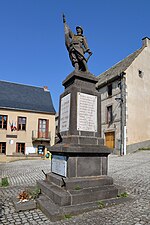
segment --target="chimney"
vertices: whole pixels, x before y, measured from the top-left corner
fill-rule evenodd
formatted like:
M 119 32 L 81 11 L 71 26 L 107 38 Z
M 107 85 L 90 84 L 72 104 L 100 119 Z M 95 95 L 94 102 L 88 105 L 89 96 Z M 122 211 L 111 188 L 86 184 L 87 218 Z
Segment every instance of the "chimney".
M 44 86 L 43 89 L 44 87 L 44 91 L 48 91 L 48 86 Z
M 150 39 L 147 37 L 145 37 L 142 39 L 143 47 L 147 47 L 150 46 Z

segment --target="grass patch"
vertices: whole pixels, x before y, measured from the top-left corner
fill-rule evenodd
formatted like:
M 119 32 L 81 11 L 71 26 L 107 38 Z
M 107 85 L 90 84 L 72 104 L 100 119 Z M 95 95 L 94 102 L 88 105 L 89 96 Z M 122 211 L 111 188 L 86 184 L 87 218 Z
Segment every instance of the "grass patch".
M 128 193 L 126 192 L 120 194 L 118 194 L 117 197 L 120 198 L 124 198 L 128 197 Z
M 1 185 L 1 187 L 5 187 L 9 186 L 8 178 L 6 177 L 5 177 L 1 179 L 0 187 Z
M 31 198 L 31 199 L 35 199 L 38 198 L 38 197 L 41 192 L 40 188 L 37 186 L 36 186 L 32 188 L 27 188 L 26 192 L 28 193 Z
M 98 207 L 101 209 L 105 207 L 105 205 L 103 201 L 98 201 L 97 204 L 98 202 Z
M 141 147 L 143 148 L 139 148 L 139 150 L 150 150 L 150 147 Z
M 67 219 L 71 219 L 72 217 L 72 215 L 71 214 L 68 214 L 64 215 L 64 218 Z
M 78 184 L 75 188 L 75 190 L 80 190 L 81 188 Z

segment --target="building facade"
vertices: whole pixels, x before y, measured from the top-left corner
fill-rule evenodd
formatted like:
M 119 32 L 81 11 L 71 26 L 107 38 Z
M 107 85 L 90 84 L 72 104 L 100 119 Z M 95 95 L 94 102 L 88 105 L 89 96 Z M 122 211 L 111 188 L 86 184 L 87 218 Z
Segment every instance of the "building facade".
M 97 89 L 101 92 L 101 107 L 102 113 L 101 117 L 102 125 L 102 136 L 105 141 L 105 145 L 111 148 L 117 153 L 122 155 L 136 150 L 143 147 L 149 147 L 150 145 L 150 91 L 149 93 L 150 85 L 150 39 L 146 37 L 142 39 L 143 42 L 142 47 L 103 73 L 98 76 L 99 80 L 96 85 Z
M 47 152 L 47 147 L 53 145 L 55 140 L 55 109 L 54 109 L 50 93 L 46 87 L 43 88 L 35 87 L 2 81 L 0 81 L 0 161 L 7 161 L 18 158 L 22 158 L 31 156 L 33 157 L 40 156 L 44 156 Z

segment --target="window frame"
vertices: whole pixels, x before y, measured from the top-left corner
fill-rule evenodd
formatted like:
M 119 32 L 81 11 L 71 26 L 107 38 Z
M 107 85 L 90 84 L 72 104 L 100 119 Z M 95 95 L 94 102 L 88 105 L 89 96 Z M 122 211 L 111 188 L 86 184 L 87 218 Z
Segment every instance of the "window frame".
M 6 142 L 0 142 L 0 154 L 2 154 L 6 155 L 6 146 Z M 3 147 L 5 148 L 3 153 Z M 5 146 L 4 146 L 4 145 L 5 145 Z
M 107 93 L 108 97 L 111 97 L 112 95 L 113 85 L 111 84 L 113 83 L 107 85 Z
M 0 113 L 0 117 L 2 118 L 2 120 L 0 119 L 0 129 L 7 130 L 8 118 L 8 116 L 6 115 L 1 115 Z M 5 124 L 5 120 L 4 117 L 6 117 L 6 124 Z M 4 127 L 4 125 L 5 125 L 7 127 Z
M 16 145 L 16 153 L 21 153 L 25 155 L 25 143 L 21 142 L 17 142 Z M 23 146 L 23 151 L 22 149 Z
M 47 119 L 39 118 L 38 121 L 38 137 L 41 138 L 47 138 L 48 137 L 49 127 L 49 119 Z M 46 121 L 45 122 L 45 123 L 42 122 Z
M 106 113 L 107 111 L 106 116 L 106 122 L 109 124 L 113 122 L 113 106 L 112 105 L 108 105 L 106 108 Z M 111 110 L 110 111 L 110 109 L 111 109 Z
M 22 116 L 18 116 L 18 127 L 17 125 L 18 131 L 26 131 L 27 122 L 27 118 Z M 25 124 L 22 123 L 22 119 L 25 119 Z M 19 121 L 21 118 L 21 124 Z M 25 125 L 24 129 L 23 126 L 23 125 Z
M 139 69 L 138 72 L 138 76 L 141 78 L 143 78 L 144 72 L 143 71 Z

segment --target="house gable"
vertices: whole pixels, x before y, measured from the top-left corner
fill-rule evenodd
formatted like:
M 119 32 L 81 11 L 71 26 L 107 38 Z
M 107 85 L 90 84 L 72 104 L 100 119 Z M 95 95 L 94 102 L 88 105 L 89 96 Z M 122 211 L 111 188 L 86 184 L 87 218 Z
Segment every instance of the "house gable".
M 126 70 L 139 55 L 143 50 L 146 47 L 150 45 L 150 39 L 146 37 L 142 39 L 143 43 L 142 47 L 133 53 L 128 56 L 124 59 L 113 66 L 109 69 L 104 72 L 98 76 L 98 80 L 99 79 L 96 85 L 96 88 L 100 88 L 100 87 L 105 85 L 110 81 L 115 79 L 120 76 L 120 74 L 126 71 Z

